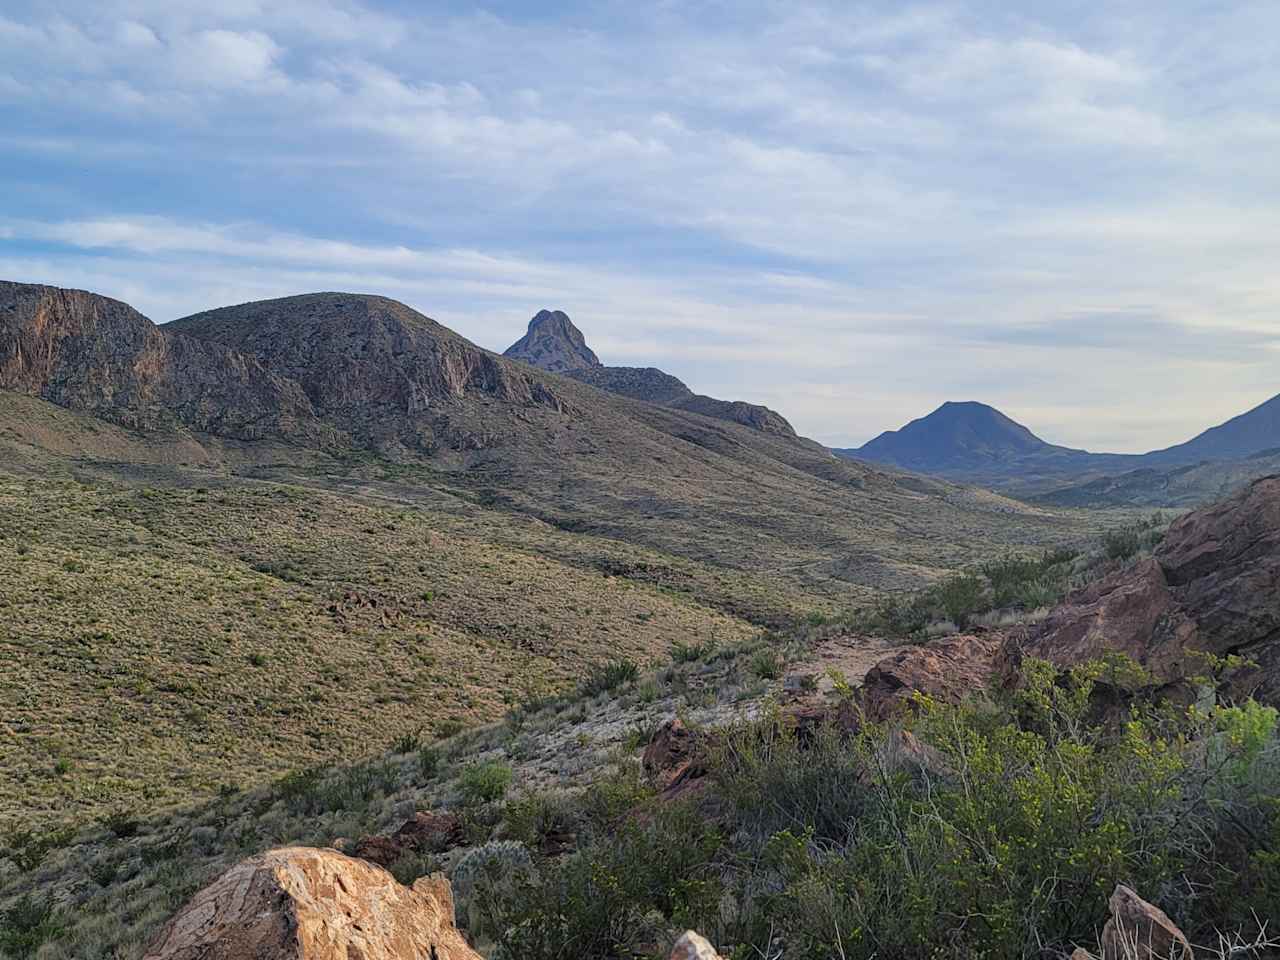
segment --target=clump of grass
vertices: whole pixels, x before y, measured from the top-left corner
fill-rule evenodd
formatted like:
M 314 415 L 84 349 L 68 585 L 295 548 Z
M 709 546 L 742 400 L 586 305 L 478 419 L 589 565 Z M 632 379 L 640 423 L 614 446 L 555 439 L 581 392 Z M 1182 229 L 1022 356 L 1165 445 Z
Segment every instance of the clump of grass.
M 708 659 L 716 652 L 718 645 L 715 639 L 686 643 L 679 641 L 674 642 L 671 649 L 671 658 L 674 663 L 688 663 L 704 661 Z
M 593 665 L 580 686 L 580 692 L 585 696 L 594 696 L 615 690 L 636 680 L 639 674 L 639 667 L 634 661 L 624 658 L 620 658 Z
M 773 680 L 779 678 L 782 674 L 784 666 L 782 658 L 776 651 L 765 647 L 752 655 L 749 665 L 749 669 L 753 675 L 762 680 Z

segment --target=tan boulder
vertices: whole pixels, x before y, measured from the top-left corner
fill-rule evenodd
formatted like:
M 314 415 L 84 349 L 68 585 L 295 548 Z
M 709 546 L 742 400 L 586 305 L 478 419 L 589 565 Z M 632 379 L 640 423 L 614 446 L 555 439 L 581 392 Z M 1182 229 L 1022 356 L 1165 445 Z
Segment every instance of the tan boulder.
M 333 850 L 296 847 L 274 850 L 239 863 L 201 891 L 160 931 L 143 960 L 404 960 L 429 957 L 439 960 L 482 960 L 455 928 L 453 898 L 448 882 L 440 875 L 418 880 L 412 888 L 401 885 L 384 869 Z
M 685 932 L 675 944 L 668 960 L 724 960 L 706 939 L 694 931 L 690 930 Z
M 1109 902 L 1111 915 L 1103 929 L 1101 947 L 1103 960 L 1193 960 L 1193 951 L 1186 937 L 1162 910 L 1141 898 L 1135 891 L 1124 885 L 1117 886 Z

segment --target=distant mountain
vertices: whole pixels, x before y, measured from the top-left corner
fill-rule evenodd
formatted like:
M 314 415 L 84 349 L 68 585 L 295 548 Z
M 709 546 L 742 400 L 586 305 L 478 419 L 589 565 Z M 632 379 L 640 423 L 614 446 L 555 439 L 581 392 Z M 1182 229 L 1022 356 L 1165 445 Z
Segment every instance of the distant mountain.
M 1184 443 L 1142 455 L 1100 454 L 1049 444 L 996 409 L 981 403 L 945 403 L 928 416 L 911 422 L 901 429 L 884 433 L 860 448 L 834 450 L 839 455 L 952 479 L 986 485 L 1004 492 L 1059 506 L 1120 505 L 1149 506 L 1190 506 L 1228 495 L 1248 481 L 1273 471 L 1280 463 L 1275 454 L 1280 444 L 1280 395 Z
M 855 459 L 895 466 L 903 469 L 1004 488 L 1049 485 L 1113 467 L 1121 468 L 1128 458 L 1122 455 L 1092 454 L 1086 451 L 1050 444 L 998 410 L 984 403 L 971 402 L 946 402 L 926 417 L 912 421 L 899 430 L 885 432 L 858 449 L 836 449 L 837 454 Z
M 551 372 L 562 373 L 601 366 L 598 356 L 586 345 L 584 336 L 564 312 L 544 310 L 538 312 L 529 323 L 527 333 L 504 352 L 504 356 L 521 361 Z
M 795 437 L 795 431 L 786 419 L 776 412 L 766 407 L 741 401 L 726 401 L 696 394 L 678 378 L 653 367 L 611 367 L 602 365 L 596 355 L 586 344 L 583 334 L 563 311 L 543 309 L 531 319 L 526 334 L 503 353 L 505 357 L 516 359 L 550 372 L 559 373 L 619 395 L 737 423 L 768 433 Z
M 1184 443 L 1143 455 L 1144 462 L 1152 464 L 1188 464 L 1202 461 L 1246 458 L 1265 450 L 1280 447 L 1280 394 L 1254 408 L 1204 432 Z

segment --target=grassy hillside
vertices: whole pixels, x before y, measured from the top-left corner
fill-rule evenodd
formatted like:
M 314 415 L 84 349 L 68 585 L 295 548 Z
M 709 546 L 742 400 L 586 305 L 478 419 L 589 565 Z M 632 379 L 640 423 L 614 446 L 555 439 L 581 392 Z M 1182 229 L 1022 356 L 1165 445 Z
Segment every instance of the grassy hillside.
M 515 479 L 495 468 L 454 471 L 357 455 L 341 460 L 282 444 L 238 444 L 185 434 L 142 435 L 29 398 L 0 393 L 0 662 L 0 695 L 8 706 L 0 733 L 0 827 L 85 821 L 117 810 L 151 809 L 262 781 L 303 764 L 368 756 L 403 734 L 440 732 L 494 718 L 522 700 L 573 685 L 587 665 L 615 657 L 664 660 L 675 644 L 737 644 L 767 627 L 862 605 L 882 589 L 935 580 L 950 565 L 1076 539 L 1107 518 L 1019 507 L 992 495 L 866 471 L 863 489 L 851 490 L 843 464 L 826 480 L 816 458 L 751 474 L 752 453 L 716 486 L 699 476 L 633 476 L 659 493 L 653 505 L 608 492 L 608 464 L 598 459 L 569 474 L 522 467 Z M 736 427 L 711 425 L 709 435 L 727 443 Z

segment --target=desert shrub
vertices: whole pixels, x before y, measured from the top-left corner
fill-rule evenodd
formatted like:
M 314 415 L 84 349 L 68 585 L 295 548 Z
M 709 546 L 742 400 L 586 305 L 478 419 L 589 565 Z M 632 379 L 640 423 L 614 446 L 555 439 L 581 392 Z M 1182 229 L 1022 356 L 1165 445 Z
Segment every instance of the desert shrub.
M 49 853 L 70 843 L 74 835 L 74 830 L 68 826 L 45 831 L 18 830 L 11 833 L 6 837 L 4 846 L 0 852 L 12 860 L 21 872 L 31 871 L 41 864 Z
M 621 957 L 685 925 L 699 926 L 739 956 L 774 956 L 781 942 L 789 959 L 983 956 L 997 960 L 1068 953 L 1074 943 L 1094 943 L 1113 885 L 1124 881 L 1164 908 L 1193 939 L 1221 929 L 1256 937 L 1259 922 L 1280 911 L 1280 751 L 1276 710 L 1251 701 L 1223 706 L 1207 695 L 1191 710 L 1140 700 L 1100 712 L 1097 684 L 1121 669 L 1117 663 L 1094 663 L 1063 674 L 1038 661 L 1027 661 L 1023 687 L 998 699 L 953 706 L 919 699 L 906 736 L 898 726 L 864 723 L 853 734 L 831 726 L 800 734 L 771 712 L 726 730 L 707 758 L 716 821 L 680 803 L 606 821 L 588 818 L 580 850 L 562 862 L 545 864 L 540 879 L 491 909 L 509 956 Z
M 505 794 L 512 780 L 513 774 L 511 767 L 497 760 L 470 764 L 464 768 L 459 777 L 459 789 L 465 801 L 471 804 L 494 802 L 501 799 Z
M 429 779 L 435 776 L 439 770 L 441 760 L 439 751 L 435 748 L 430 746 L 422 746 L 418 752 L 418 768 L 419 776 L 423 779 Z
M 495 939 L 503 933 L 498 921 L 505 911 L 504 904 L 535 883 L 538 875 L 528 849 L 521 842 L 506 840 L 489 842 L 466 853 L 453 869 L 451 879 L 459 904 L 460 917 L 473 938 Z
M 637 679 L 639 672 L 639 667 L 634 661 L 623 658 L 609 661 L 591 666 L 580 687 L 580 692 L 586 696 L 593 696 L 614 690 Z
M 564 795 L 547 791 L 536 791 L 523 794 L 508 801 L 504 810 L 505 836 L 524 844 L 535 852 L 541 848 L 548 837 L 571 831 L 575 825 L 576 815 L 572 806 Z
M 66 927 L 50 901 L 23 896 L 0 914 L 0 953 L 22 960 L 34 956 L 43 944 L 60 936 Z
M 958 627 L 963 628 L 967 625 L 971 617 L 982 610 L 986 596 L 985 582 L 981 577 L 971 574 L 958 574 L 947 578 L 938 585 L 937 592 L 938 600 L 947 618 Z
M 772 649 L 764 648 L 753 654 L 749 663 L 750 672 L 759 679 L 766 680 L 773 680 L 781 676 L 784 666 L 781 656 Z
M 419 751 L 423 745 L 422 731 L 420 727 L 418 730 L 398 735 L 391 743 L 390 750 L 391 754 L 406 755 Z
M 725 841 L 694 809 L 680 803 L 655 809 L 645 823 L 632 818 L 606 834 L 587 854 L 574 854 L 561 863 L 544 865 L 541 874 L 488 901 L 485 929 L 495 931 L 502 956 L 534 960 L 551 960 L 568 956 L 592 958 L 651 955 L 653 942 L 666 934 L 663 921 L 668 918 L 673 926 L 711 930 L 716 924 L 723 889 L 714 857 Z

